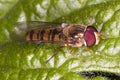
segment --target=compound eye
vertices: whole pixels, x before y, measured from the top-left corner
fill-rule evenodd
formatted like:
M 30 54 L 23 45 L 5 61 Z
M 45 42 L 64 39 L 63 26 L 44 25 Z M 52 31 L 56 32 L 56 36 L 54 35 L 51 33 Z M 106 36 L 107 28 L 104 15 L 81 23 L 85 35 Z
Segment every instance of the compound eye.
M 84 34 L 84 39 L 87 47 L 91 47 L 95 45 L 96 41 L 95 32 L 97 32 L 97 30 L 92 26 L 88 26 L 86 29 L 86 30 Z

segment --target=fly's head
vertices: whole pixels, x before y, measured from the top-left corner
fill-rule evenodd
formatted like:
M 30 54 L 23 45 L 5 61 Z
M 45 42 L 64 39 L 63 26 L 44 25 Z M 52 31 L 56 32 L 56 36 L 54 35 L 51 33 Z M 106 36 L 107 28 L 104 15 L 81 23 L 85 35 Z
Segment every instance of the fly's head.
M 88 47 L 91 47 L 98 44 L 100 40 L 100 34 L 95 27 L 91 26 L 87 26 L 87 27 L 84 33 L 84 45 Z

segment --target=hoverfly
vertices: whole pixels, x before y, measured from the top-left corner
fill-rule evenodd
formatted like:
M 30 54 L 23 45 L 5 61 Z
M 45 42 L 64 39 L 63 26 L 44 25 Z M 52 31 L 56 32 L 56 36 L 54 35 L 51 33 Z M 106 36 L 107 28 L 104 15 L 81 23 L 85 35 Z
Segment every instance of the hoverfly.
M 75 24 L 69 24 L 65 23 L 59 24 L 59 23 L 43 22 L 36 21 L 32 21 L 30 22 L 21 22 L 16 25 L 15 29 L 17 34 L 24 34 L 24 40 L 26 40 L 28 42 L 39 43 L 37 44 L 44 43 L 58 43 L 63 45 L 64 46 L 80 47 L 84 45 L 84 46 L 91 47 L 98 44 L 100 40 L 100 34 L 94 26 L 87 26 Z

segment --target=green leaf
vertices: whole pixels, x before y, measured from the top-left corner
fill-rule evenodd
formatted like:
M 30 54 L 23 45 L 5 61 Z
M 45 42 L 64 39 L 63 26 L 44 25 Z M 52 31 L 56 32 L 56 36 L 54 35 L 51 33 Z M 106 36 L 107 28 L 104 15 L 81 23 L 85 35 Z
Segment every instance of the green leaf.
M 34 80 L 41 80 L 39 79 L 48 80 L 54 79 L 67 80 L 85 80 L 87 79 L 80 75 L 79 76 L 78 72 L 85 71 L 100 71 L 116 73 L 120 73 L 120 58 L 119 60 L 120 52 L 120 38 L 119 40 L 120 34 L 120 1 L 114 0 L 73 0 L 75 1 L 69 0 L 8 0 L 0 1 L 0 36 L 0 76 L 1 74 L 0 80 L 7 80 L 5 79 L 14 80 L 29 80 L 27 79 Z M 55 48 L 59 46 L 58 45 L 50 44 L 39 45 L 31 43 L 22 42 L 15 42 L 12 38 L 11 36 L 15 29 L 15 24 L 19 21 L 26 21 L 24 20 L 31 21 L 36 21 L 55 22 L 64 23 L 62 22 L 71 23 L 89 25 L 94 25 L 101 34 L 101 40 L 99 44 L 89 49 L 85 48 L 87 47 L 82 47 L 78 48 L 71 54 L 69 54 L 71 48 L 67 47 L 63 49 L 59 49 L 58 53 L 46 64 L 45 61 L 54 54 L 55 50 Z M 97 77 L 92 80 L 105 80 L 106 78 L 101 77 Z

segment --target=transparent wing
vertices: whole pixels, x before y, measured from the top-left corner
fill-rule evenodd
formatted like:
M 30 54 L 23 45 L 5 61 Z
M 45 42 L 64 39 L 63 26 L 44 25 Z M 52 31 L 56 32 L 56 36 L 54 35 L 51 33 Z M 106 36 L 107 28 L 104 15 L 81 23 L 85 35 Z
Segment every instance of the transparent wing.
M 47 22 L 33 21 L 30 21 L 26 22 L 19 22 L 16 24 L 15 25 L 15 29 L 18 29 L 24 31 L 22 30 L 27 31 L 34 29 L 40 29 L 45 28 L 43 29 L 48 28 L 53 28 L 60 27 L 62 25 L 59 23 Z
M 28 21 L 26 22 L 19 22 L 16 24 L 15 25 L 13 33 L 11 33 L 11 37 L 13 41 L 14 40 L 20 41 L 18 40 L 22 41 L 25 40 L 25 36 L 26 32 L 30 31 L 31 30 L 37 29 L 41 29 L 54 28 L 61 27 L 61 24 L 59 23 L 48 22 L 34 21 Z

